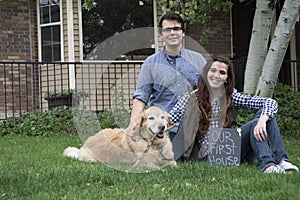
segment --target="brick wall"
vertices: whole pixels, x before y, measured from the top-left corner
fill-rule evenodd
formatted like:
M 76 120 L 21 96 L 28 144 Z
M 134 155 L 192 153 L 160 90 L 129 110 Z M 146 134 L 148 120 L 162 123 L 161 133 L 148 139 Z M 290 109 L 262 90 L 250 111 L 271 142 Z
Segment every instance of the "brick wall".
M 37 45 L 36 8 L 36 0 L 15 0 L 13 1 L 0 1 L 0 61 L 37 61 L 38 57 Z
M 221 12 L 213 15 L 211 21 L 208 25 L 210 29 L 211 34 L 208 38 L 207 44 L 202 45 L 206 50 L 209 54 L 214 55 L 222 54 L 230 57 L 231 55 L 231 36 L 230 17 L 230 13 L 225 13 Z M 194 25 L 189 25 L 188 31 L 187 35 L 193 38 L 194 40 L 199 41 L 199 34 L 202 30 L 201 25 L 196 24 Z
M 19 113 L 23 111 L 31 110 L 37 107 L 38 97 L 37 98 L 38 87 L 36 77 L 37 73 L 36 66 L 30 65 L 23 63 L 17 63 L 13 64 L 8 62 L 15 62 L 38 61 L 37 33 L 36 4 L 36 0 L 16 0 L 12 1 L 0 1 L 0 61 L 7 62 L 0 65 L 0 114 L 4 112 L 12 114 Z

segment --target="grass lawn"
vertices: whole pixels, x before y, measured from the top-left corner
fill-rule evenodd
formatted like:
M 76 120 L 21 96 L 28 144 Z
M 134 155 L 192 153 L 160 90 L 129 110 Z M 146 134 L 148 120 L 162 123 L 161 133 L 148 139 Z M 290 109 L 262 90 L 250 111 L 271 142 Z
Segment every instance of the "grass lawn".
M 48 137 L 32 137 L 20 136 L 0 137 L 0 199 L 122 199 L 242 199 L 300 199 L 300 173 L 284 174 L 264 174 L 256 169 L 255 166 L 243 165 L 239 167 L 222 167 L 210 166 L 203 162 L 199 163 L 179 163 L 177 168 L 166 167 L 161 170 L 147 173 L 128 173 L 116 170 L 102 164 L 89 164 L 61 156 L 64 148 L 68 146 L 80 146 L 81 142 L 78 136 L 59 135 Z M 300 167 L 300 139 L 284 138 L 285 144 L 290 160 Z

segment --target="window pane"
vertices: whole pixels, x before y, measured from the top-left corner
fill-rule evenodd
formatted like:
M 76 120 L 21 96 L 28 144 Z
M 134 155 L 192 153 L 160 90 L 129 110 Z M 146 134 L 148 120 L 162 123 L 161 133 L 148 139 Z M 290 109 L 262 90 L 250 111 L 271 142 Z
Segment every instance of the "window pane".
M 48 5 L 49 1 L 47 0 L 40 0 L 39 3 L 40 1 L 40 5 Z
M 42 43 L 43 45 L 50 44 L 52 40 L 51 37 L 51 27 L 43 27 L 42 29 L 41 27 L 42 33 Z
M 47 7 L 41 7 L 40 12 L 40 20 L 41 22 L 39 23 L 43 24 L 48 23 L 50 22 L 49 17 L 49 8 Z
M 48 45 L 44 46 L 43 44 L 42 49 L 42 60 L 47 62 L 52 61 L 52 50 L 51 45 Z
M 60 17 L 59 6 L 57 5 L 53 6 L 51 6 L 51 22 L 59 22 L 60 21 Z
M 56 25 L 58 26 L 52 26 L 52 30 L 53 42 L 56 43 L 60 43 L 60 26 Z
M 57 61 L 61 60 L 61 51 L 60 32 L 60 26 L 58 25 L 54 26 L 45 27 L 41 28 L 42 32 L 42 57 L 43 61 Z
M 54 44 L 53 47 L 53 61 L 60 61 L 61 59 L 61 49 L 60 44 Z

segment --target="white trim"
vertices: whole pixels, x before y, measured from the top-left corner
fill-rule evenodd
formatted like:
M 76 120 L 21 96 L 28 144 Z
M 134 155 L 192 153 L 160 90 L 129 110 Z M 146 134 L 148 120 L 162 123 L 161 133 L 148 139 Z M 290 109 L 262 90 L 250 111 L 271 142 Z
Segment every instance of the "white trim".
M 37 20 L 37 29 L 38 37 L 37 35 L 38 41 L 38 61 L 41 62 L 42 62 L 42 51 L 41 32 L 41 28 L 44 27 L 58 25 L 60 26 L 60 40 L 61 58 L 61 62 L 64 62 L 64 51 L 63 44 L 64 46 L 63 37 L 63 33 L 62 12 L 62 0 L 60 0 L 59 4 L 60 10 L 60 21 L 58 22 L 44 24 L 40 24 L 40 11 L 39 0 L 36 0 Z
M 68 0 L 66 1 L 67 9 L 67 31 L 68 49 L 68 60 L 69 62 L 73 62 L 75 60 L 74 51 L 74 28 L 73 11 L 73 4 L 72 0 Z
M 78 0 L 78 16 L 79 24 L 78 22 L 79 26 L 79 46 L 80 60 L 81 62 L 85 61 L 83 59 L 83 34 L 82 25 L 83 27 L 82 20 L 82 11 L 81 0 Z
M 38 61 L 41 62 L 42 60 L 42 55 L 41 40 L 41 33 L 40 18 L 40 13 L 39 4 L 39 0 L 36 0 L 37 16 L 37 25 L 38 29 L 37 27 L 38 31 L 37 29 L 38 37 L 37 36 L 38 40 Z
M 66 1 L 67 7 L 67 30 L 68 48 L 68 60 L 69 62 L 73 62 L 75 61 L 74 50 L 74 33 L 73 9 L 73 4 L 72 0 L 68 0 Z M 69 65 L 69 72 L 70 88 L 73 89 L 75 88 L 75 66 L 73 65 Z
M 61 23 L 59 22 L 52 22 L 54 23 L 40 24 L 40 27 L 46 27 L 50 26 L 61 25 Z M 60 17 L 61 17 L 61 16 L 60 15 Z
M 64 62 L 64 40 L 63 25 L 63 13 L 62 4 L 62 0 L 60 0 L 60 23 L 59 21 L 60 25 L 60 36 L 61 40 L 60 38 L 61 50 L 61 61 Z

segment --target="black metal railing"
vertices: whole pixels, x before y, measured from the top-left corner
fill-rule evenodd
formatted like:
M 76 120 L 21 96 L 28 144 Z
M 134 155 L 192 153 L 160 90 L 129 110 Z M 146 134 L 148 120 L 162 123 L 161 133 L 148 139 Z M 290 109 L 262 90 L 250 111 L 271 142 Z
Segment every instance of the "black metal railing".
M 63 104 L 70 105 L 74 104 L 79 105 L 93 111 L 99 111 L 121 104 L 125 107 L 129 108 L 132 103 L 132 97 L 142 62 L 138 61 L 129 62 L 123 61 L 115 61 L 111 62 L 88 62 L 84 63 L 78 62 L 58 62 L 54 63 L 30 62 L 0 62 L 0 120 L 5 120 L 9 117 L 18 115 L 23 112 L 34 111 L 43 111 Z
M 63 104 L 72 105 L 78 105 L 92 111 L 99 111 L 121 105 L 126 108 L 130 108 L 132 104 L 132 95 L 135 89 L 142 62 L 143 61 L 114 61 L 112 62 L 58 62 L 54 63 L 36 62 L 0 62 L 0 121 L 5 120 L 11 116 L 19 115 L 24 112 L 33 111 L 44 111 Z M 279 78 L 279 81 L 292 86 L 292 80 L 296 78 L 294 69 L 300 71 L 300 60 L 284 61 Z M 243 87 L 246 62 L 246 58 L 241 58 L 233 60 L 236 77 L 236 88 L 242 92 Z

